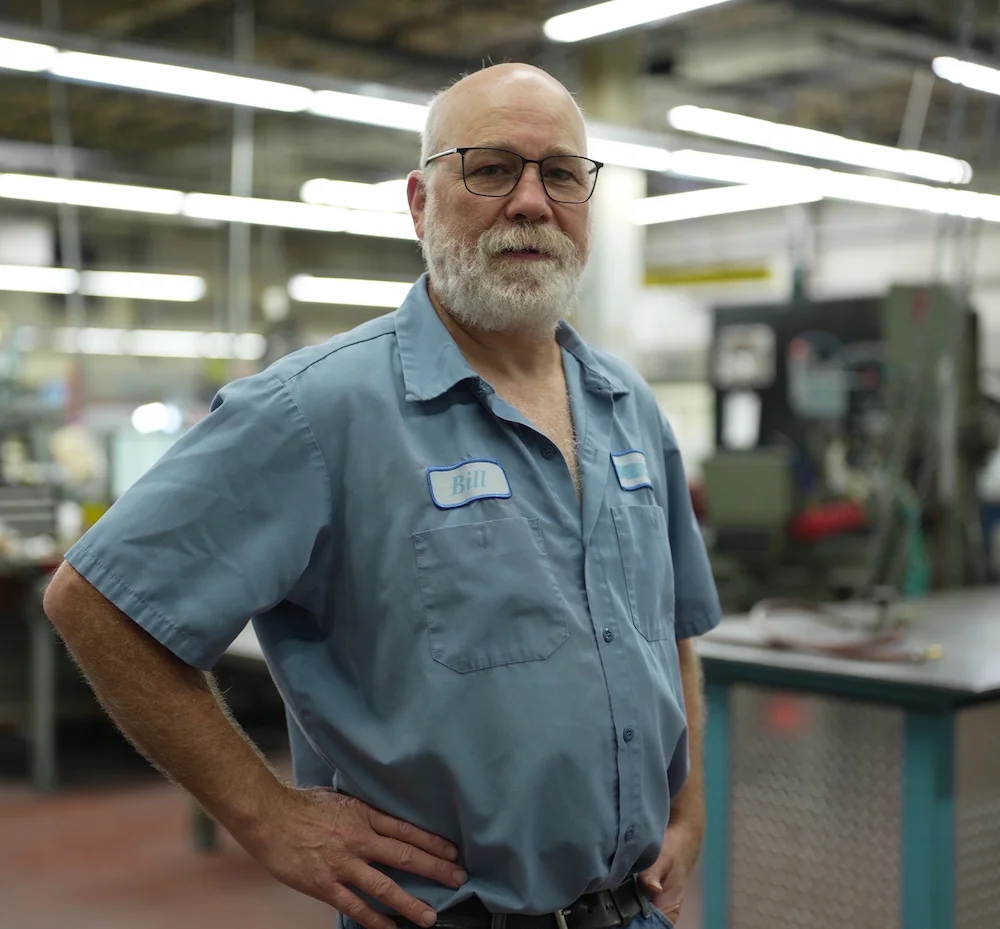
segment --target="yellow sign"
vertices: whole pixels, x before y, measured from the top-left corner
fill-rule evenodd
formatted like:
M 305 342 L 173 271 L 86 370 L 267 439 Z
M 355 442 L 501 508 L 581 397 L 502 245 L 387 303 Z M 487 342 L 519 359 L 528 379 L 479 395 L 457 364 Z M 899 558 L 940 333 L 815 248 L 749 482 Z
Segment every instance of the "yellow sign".
M 770 280 L 772 276 L 770 268 L 766 266 L 744 265 L 715 265 L 698 267 L 655 267 L 646 269 L 645 278 L 645 286 L 678 286 L 704 284 L 735 283 Z

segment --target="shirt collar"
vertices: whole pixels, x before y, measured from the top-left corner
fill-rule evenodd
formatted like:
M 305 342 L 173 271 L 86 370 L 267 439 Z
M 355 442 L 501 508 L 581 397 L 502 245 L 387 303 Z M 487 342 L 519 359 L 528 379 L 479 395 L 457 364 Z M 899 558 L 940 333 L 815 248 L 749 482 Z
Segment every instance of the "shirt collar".
M 480 378 L 465 359 L 451 335 L 438 316 L 430 300 L 427 290 L 428 275 L 424 273 L 415 283 L 395 315 L 395 329 L 407 401 L 425 401 L 437 398 L 462 381 Z M 574 356 L 582 367 L 585 388 L 600 393 L 609 393 L 615 396 L 629 393 L 628 388 L 602 366 L 592 351 L 569 324 L 562 321 L 555 336 L 560 345 Z
M 438 316 L 430 300 L 427 290 L 428 275 L 424 273 L 415 283 L 395 315 L 395 329 L 407 401 L 426 401 L 440 396 L 462 381 L 479 377 L 465 359 L 454 340 Z

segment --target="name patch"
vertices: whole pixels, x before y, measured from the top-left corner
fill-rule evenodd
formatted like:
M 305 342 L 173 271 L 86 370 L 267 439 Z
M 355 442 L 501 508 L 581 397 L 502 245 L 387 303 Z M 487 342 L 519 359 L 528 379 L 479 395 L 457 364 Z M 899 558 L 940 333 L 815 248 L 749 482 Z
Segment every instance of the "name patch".
M 479 499 L 494 498 L 509 498 L 512 494 L 505 471 L 497 461 L 485 459 L 472 459 L 449 467 L 429 468 L 427 474 L 431 497 L 436 507 L 444 509 L 459 507 Z
M 646 458 L 643 452 L 636 450 L 628 450 L 620 453 L 612 453 L 611 456 L 620 485 L 624 491 L 633 491 L 645 487 L 652 488 Z

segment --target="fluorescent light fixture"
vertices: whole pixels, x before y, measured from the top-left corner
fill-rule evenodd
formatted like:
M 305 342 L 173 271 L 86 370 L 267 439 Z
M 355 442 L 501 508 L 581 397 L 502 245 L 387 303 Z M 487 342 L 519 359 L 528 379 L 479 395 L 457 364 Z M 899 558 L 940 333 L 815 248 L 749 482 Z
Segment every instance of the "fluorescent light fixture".
M 1000 196 L 979 193 L 906 181 L 869 176 L 756 159 L 686 150 L 674 153 L 671 172 L 679 175 L 703 180 L 736 184 L 770 186 L 778 189 L 791 186 L 798 189 L 812 185 L 828 198 L 949 215 L 986 219 L 992 221 Z
M 236 197 L 116 184 L 7 173 L 0 175 L 0 197 L 38 202 L 75 204 L 79 206 L 168 215 L 182 215 L 190 218 L 224 222 L 233 222 L 413 240 L 417 238 L 409 215 L 337 208 L 299 202 Z
M 629 217 L 634 224 L 645 225 L 742 212 L 761 210 L 815 202 L 822 200 L 822 194 L 814 185 L 777 187 L 761 185 L 744 185 L 709 189 L 648 198 L 634 202 L 629 209 Z
M 564 42 L 575 42 L 660 21 L 719 4 L 728 0 L 611 0 L 552 17 L 544 23 L 543 30 L 546 37 L 553 41 Z
M 972 178 L 972 167 L 964 161 L 932 153 L 901 149 L 853 140 L 838 135 L 690 105 L 673 107 L 668 113 L 668 121 L 672 127 L 679 130 L 826 161 L 831 161 L 950 184 L 967 184 Z
M 308 107 L 314 92 L 309 88 L 205 70 L 138 60 L 76 52 L 62 51 L 48 69 L 54 75 L 74 80 L 236 105 L 287 112 L 301 112 Z
M 936 75 L 945 80 L 987 93 L 1000 94 L 1000 70 L 986 66 L 964 61 L 950 57 L 937 57 L 932 63 L 932 67 Z
M 317 178 L 306 181 L 301 187 L 300 196 L 306 203 L 389 213 L 408 213 L 408 204 L 406 194 L 407 180 L 403 179 L 387 181 L 374 184 Z
M 783 184 L 796 181 L 807 182 L 813 178 L 818 169 L 789 163 L 691 150 L 682 150 L 673 153 L 670 170 L 671 174 L 703 180 L 737 184 Z
M 32 72 L 42 72 L 48 70 L 58 54 L 58 50 L 53 46 L 4 38 L 0 38 L 0 69 L 14 70 Z
M 409 215 L 400 215 L 360 210 L 350 210 L 307 203 L 193 193 L 186 196 L 182 214 L 191 218 L 303 229 L 326 232 L 340 232 L 378 237 L 415 239 L 416 235 Z
M 395 214 L 373 212 L 358 210 L 345 210 L 344 232 L 360 235 L 408 240 L 412 241 L 416 240 L 416 234 L 410 214 Z
M 423 130 L 428 109 L 427 105 L 409 103 L 382 98 L 345 93 L 327 90 L 313 92 L 306 109 L 312 114 L 330 118 L 419 132 Z
M 84 271 L 81 276 L 80 293 L 90 296 L 156 300 L 176 302 L 197 302 L 205 296 L 206 282 L 201 276 L 137 272 L 99 271 Z
M 343 215 L 344 211 L 291 201 L 282 201 L 199 193 L 191 193 L 186 196 L 183 209 L 183 215 L 193 218 L 230 222 L 308 229 L 338 233 L 344 229 Z
M 42 202 L 71 204 L 81 206 L 170 215 L 180 213 L 184 195 L 181 191 L 41 176 L 6 173 L 0 175 L 0 197 Z
M 100 355 L 182 358 L 216 358 L 220 359 L 259 360 L 266 350 L 266 339 L 258 333 L 233 333 L 168 330 L 138 330 L 101 328 L 57 328 L 50 332 L 50 347 L 56 351 Z M 44 344 L 45 333 L 33 327 L 23 327 L 16 332 L 16 343 L 24 350 L 35 349 Z
M 48 267 L 14 266 L 0 266 L 0 291 L 61 294 L 79 293 L 90 296 L 159 300 L 178 302 L 196 302 L 204 297 L 206 289 L 205 280 L 200 276 L 137 272 L 103 271 L 84 271 L 81 275 L 72 269 Z
M 403 283 L 383 281 L 313 277 L 302 273 L 291 278 L 288 284 L 288 291 L 291 298 L 297 301 L 302 302 L 396 308 L 403 302 L 412 287 L 412 283 Z
M 19 266 L 0 266 L 0 290 L 5 291 L 56 294 L 70 294 L 77 290 L 79 283 L 79 276 L 75 270 L 62 268 Z
M 591 157 L 599 161 L 619 166 L 651 171 L 665 171 L 669 169 L 671 156 L 670 152 L 662 148 L 638 144 L 596 138 L 590 137 L 588 141 L 588 152 Z

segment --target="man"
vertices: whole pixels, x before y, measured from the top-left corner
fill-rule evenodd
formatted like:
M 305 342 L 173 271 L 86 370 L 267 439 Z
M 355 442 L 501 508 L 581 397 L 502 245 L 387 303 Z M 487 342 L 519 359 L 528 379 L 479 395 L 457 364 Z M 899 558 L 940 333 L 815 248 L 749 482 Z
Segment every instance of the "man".
M 440 923 L 465 929 L 601 929 L 634 921 L 660 927 L 678 914 L 684 883 L 697 857 L 703 829 L 699 668 L 690 640 L 718 622 L 718 604 L 673 434 L 644 383 L 622 363 L 586 346 L 562 319 L 572 306 L 588 250 L 588 203 L 601 165 L 588 160 L 581 112 L 562 85 L 534 67 L 501 64 L 465 78 L 436 99 L 427 123 L 421 165 L 409 178 L 409 203 L 429 268 L 399 310 L 318 347 L 302 350 L 223 390 L 209 413 L 68 554 L 46 595 L 46 609 L 114 720 L 143 753 L 196 798 L 272 875 L 371 929 Z M 288 711 L 295 766 L 300 788 L 282 784 L 233 725 L 206 674 L 250 617 Z

